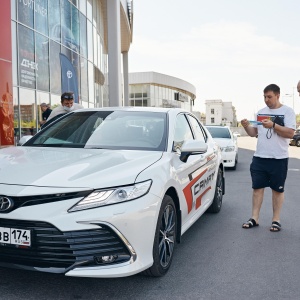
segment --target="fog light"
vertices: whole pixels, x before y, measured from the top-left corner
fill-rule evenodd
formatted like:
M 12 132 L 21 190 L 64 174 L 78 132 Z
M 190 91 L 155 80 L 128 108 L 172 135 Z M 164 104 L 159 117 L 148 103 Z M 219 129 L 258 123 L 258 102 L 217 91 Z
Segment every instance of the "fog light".
M 117 255 L 111 255 L 109 256 L 94 256 L 94 260 L 97 264 L 101 264 L 110 263 L 114 262 L 118 257 Z

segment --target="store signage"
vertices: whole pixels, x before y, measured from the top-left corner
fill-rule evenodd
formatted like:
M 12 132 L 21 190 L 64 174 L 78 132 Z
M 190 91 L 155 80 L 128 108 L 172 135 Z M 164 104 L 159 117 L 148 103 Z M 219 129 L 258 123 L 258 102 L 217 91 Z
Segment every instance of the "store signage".
M 23 3 L 23 5 L 28 7 L 29 9 L 34 10 L 34 12 L 39 14 L 44 17 L 47 16 L 47 8 L 43 7 L 40 2 L 42 1 L 38 0 L 19 0 L 19 3 Z
M 188 102 L 188 96 L 186 94 L 179 92 L 178 95 L 178 99 L 179 101 Z

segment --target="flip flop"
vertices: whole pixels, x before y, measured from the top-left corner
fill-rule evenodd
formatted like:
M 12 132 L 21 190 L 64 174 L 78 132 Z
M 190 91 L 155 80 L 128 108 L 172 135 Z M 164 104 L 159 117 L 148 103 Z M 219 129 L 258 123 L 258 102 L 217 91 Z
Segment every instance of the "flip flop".
M 259 226 L 254 219 L 250 218 L 247 222 L 243 223 L 242 228 L 247 229 L 254 227 Z
M 271 232 L 279 232 L 281 229 L 281 224 L 279 222 L 275 221 L 273 221 L 271 226 L 270 229 Z

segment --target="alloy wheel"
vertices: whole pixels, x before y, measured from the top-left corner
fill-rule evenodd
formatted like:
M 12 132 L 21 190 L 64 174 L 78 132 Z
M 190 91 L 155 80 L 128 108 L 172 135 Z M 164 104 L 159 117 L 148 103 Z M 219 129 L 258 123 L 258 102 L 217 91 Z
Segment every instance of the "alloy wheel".
M 175 218 L 176 218 L 175 214 L 175 210 L 173 206 L 169 204 L 165 208 L 164 213 L 163 213 L 161 222 L 159 238 L 159 251 L 160 263 L 163 268 L 167 267 L 171 260 L 174 248 L 175 238 Z

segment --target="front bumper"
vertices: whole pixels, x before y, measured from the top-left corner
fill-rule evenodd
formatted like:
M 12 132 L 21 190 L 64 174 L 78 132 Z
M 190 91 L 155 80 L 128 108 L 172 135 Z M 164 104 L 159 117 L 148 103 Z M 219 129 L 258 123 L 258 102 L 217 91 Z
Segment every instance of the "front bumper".
M 152 251 L 157 218 L 161 200 L 150 193 L 143 197 L 132 201 L 119 204 L 70 213 L 66 211 L 79 200 L 77 199 L 19 208 L 7 214 L 0 214 L 0 227 L 8 227 L 32 230 L 32 246 L 28 248 L 13 247 L 0 244 L 0 266 L 55 273 L 63 273 L 68 276 L 93 277 L 119 277 L 132 275 L 141 272 L 153 264 Z
M 235 165 L 235 161 L 237 153 L 235 152 L 226 152 L 222 151 L 222 158 L 224 167 L 234 167 Z

